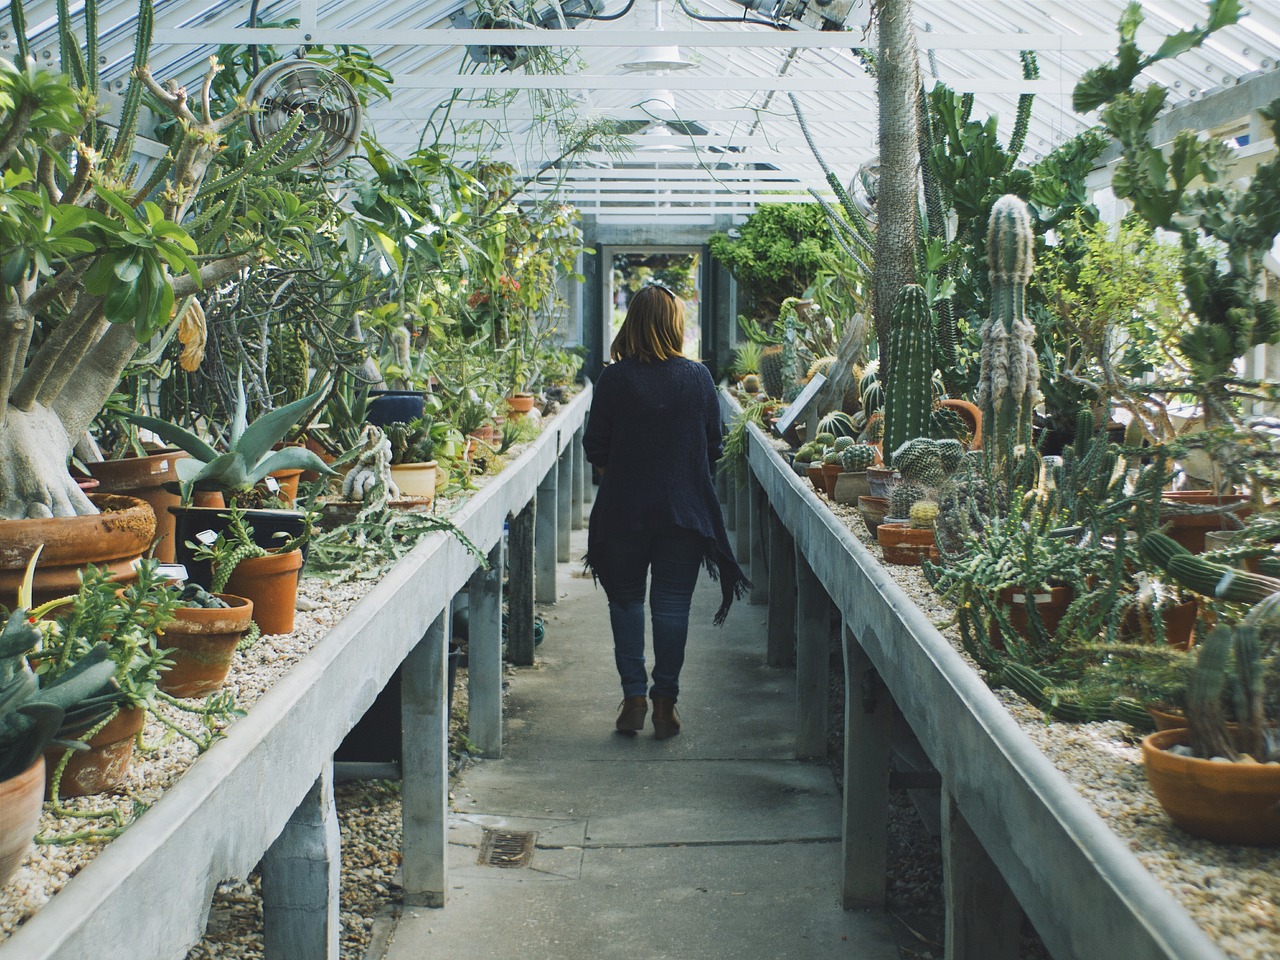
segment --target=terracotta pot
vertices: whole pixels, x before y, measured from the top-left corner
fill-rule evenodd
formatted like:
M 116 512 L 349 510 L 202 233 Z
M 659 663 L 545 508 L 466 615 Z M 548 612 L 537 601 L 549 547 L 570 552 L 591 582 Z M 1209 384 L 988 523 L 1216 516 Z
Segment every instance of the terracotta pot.
M 191 507 L 214 508 L 225 508 L 226 504 L 225 499 L 221 491 L 198 490 L 193 492 Z
M 437 462 L 433 460 L 425 463 L 417 463 L 395 464 L 390 467 L 391 475 L 402 497 L 420 499 L 429 502 L 434 499 L 436 488 L 436 476 Z
M 301 469 L 284 470 L 274 471 L 268 475 L 277 481 L 278 487 L 277 497 L 286 504 L 292 506 L 295 502 L 297 497 L 300 479 L 303 473 Z
M 858 511 L 871 534 L 875 536 L 879 525 L 887 514 L 890 504 L 888 498 L 869 496 L 859 496 L 857 503 Z
M 135 497 L 146 501 L 155 512 L 157 545 L 154 555 L 163 562 L 169 563 L 174 561 L 174 524 L 167 507 L 179 505 L 180 499 L 178 495 L 165 489 L 164 485 L 177 482 L 176 462 L 189 455 L 183 450 L 166 450 L 146 456 L 126 458 L 87 464 L 90 475 L 100 481 L 100 492 Z
M 1198 602 L 1194 597 L 1186 602 L 1169 606 L 1161 611 L 1164 622 L 1166 643 L 1174 648 L 1184 650 L 1190 649 L 1194 638 L 1194 631 L 1199 610 Z M 1129 607 L 1121 626 L 1121 639 L 1141 642 L 1149 640 L 1150 623 L 1150 612 L 1146 614 L 1147 623 L 1144 627 L 1142 614 L 1134 607 Z
M 1067 609 L 1074 598 L 1074 588 L 1067 585 L 1056 585 L 1047 590 L 1034 591 L 1034 602 L 1041 622 L 1046 631 L 1052 635 L 1056 630 Z M 1030 639 L 1030 625 L 1026 608 L 1028 592 L 1022 588 L 1006 588 L 999 591 L 998 604 L 1007 609 L 1011 627 L 1023 638 Z M 989 635 L 992 645 L 998 649 L 1004 649 L 1004 641 L 994 617 L 989 626 Z
M 1159 518 L 1161 523 L 1169 525 L 1168 535 L 1194 554 L 1204 553 L 1206 547 L 1205 534 L 1211 530 L 1229 530 L 1238 528 L 1223 512 L 1191 515 L 1169 513 L 1162 511 Z M 1214 506 L 1233 507 L 1229 512 L 1239 519 L 1249 516 L 1248 496 L 1243 494 L 1219 495 L 1211 491 L 1173 491 L 1162 494 L 1162 501 L 1205 507 Z
M 113 789 L 123 781 L 129 769 L 136 737 L 145 724 L 146 710 L 140 707 L 125 707 L 101 730 L 88 741 L 89 749 L 85 751 L 74 751 L 65 767 L 59 786 L 59 796 L 65 798 L 90 795 Z M 65 751 L 59 748 L 45 750 L 46 778 L 46 796 L 51 795 L 53 775 Z
M 37 831 L 44 796 L 45 764 L 42 758 L 38 758 L 27 770 L 0 783 L 0 887 L 4 886 L 21 863 Z
M 882 546 L 884 562 L 902 565 L 919 565 L 926 558 L 936 561 L 939 557 L 935 544 L 934 530 L 930 528 L 913 528 L 909 524 L 881 522 L 876 529 L 877 542 Z
M 842 467 L 838 464 L 830 464 L 822 463 L 823 485 L 823 491 L 828 498 L 834 498 L 835 489 L 838 478 L 842 472 Z
M 1266 846 L 1280 845 L 1280 765 L 1220 762 L 1168 753 L 1168 747 L 1189 742 L 1189 731 L 1184 728 L 1155 732 L 1144 738 L 1141 745 L 1148 779 L 1153 793 L 1176 825 L 1192 835 L 1220 843 Z
M 303 563 L 302 551 L 296 550 L 285 554 L 272 553 L 265 557 L 247 559 L 239 563 L 226 584 L 226 592 L 251 600 L 254 608 L 253 618 L 264 634 L 285 634 L 293 632 L 298 581 Z
M 1157 731 L 1184 729 L 1188 728 L 1188 720 L 1183 712 L 1172 707 L 1165 709 L 1159 706 L 1148 704 L 1146 709 L 1153 719 Z
M 219 594 L 220 599 L 228 604 L 229 608 L 180 607 L 174 611 L 176 619 L 166 625 L 157 641 L 159 647 L 169 649 L 168 657 L 174 665 L 161 674 L 158 686 L 161 691 L 181 698 L 202 698 L 221 689 L 230 668 L 237 644 L 250 627 L 254 607 L 249 599 L 228 594 Z
M 533 394 L 527 393 L 518 393 L 506 398 L 506 403 L 509 414 L 513 417 L 519 417 L 525 415 L 533 409 L 534 399 Z
M 1204 532 L 1206 552 L 1227 549 L 1235 546 L 1235 535 L 1237 531 L 1229 530 L 1212 529 Z M 1259 557 L 1245 557 L 1236 561 L 1236 565 L 1252 573 L 1260 573 Z
M 840 473 L 837 478 L 832 497 L 838 503 L 846 505 L 856 505 L 860 497 L 870 496 L 870 486 L 865 471 L 846 471 Z
M 821 495 L 825 493 L 825 484 L 823 476 L 823 465 L 820 463 L 811 463 L 806 470 L 806 474 L 817 493 Z
M 232 517 L 228 510 L 219 508 L 175 507 L 170 509 L 176 519 L 176 560 L 187 568 L 187 581 L 209 588 L 212 582 L 212 573 L 209 562 L 196 559 L 194 550 L 186 546 L 188 542 L 196 543 L 198 534 L 206 530 L 221 532 L 229 526 Z M 253 509 L 244 511 L 247 521 L 252 528 L 254 541 L 266 549 L 280 546 L 285 540 L 302 534 L 305 528 L 305 519 L 302 511 L 275 509 Z
M 17 604 L 17 596 L 28 562 L 38 547 L 44 546 L 35 574 L 33 590 L 34 604 L 75 593 L 79 587 L 81 571 L 88 563 L 109 570 L 113 581 L 123 583 L 135 580 L 134 564 L 152 544 L 155 528 L 155 516 L 149 504 L 136 498 L 104 494 L 89 494 L 90 498 L 101 513 L 85 516 L 1 521 L 0 536 L 0 603 L 12 610 Z
M 968 449 L 973 450 L 982 450 L 982 413 L 979 407 L 972 403 L 959 398 L 949 398 L 941 401 L 940 405 L 945 408 L 949 408 L 955 411 L 967 424 L 972 437 Z
M 890 493 L 894 472 L 891 468 L 881 467 L 869 467 L 866 472 L 870 489 L 870 496 L 880 498 L 887 498 Z

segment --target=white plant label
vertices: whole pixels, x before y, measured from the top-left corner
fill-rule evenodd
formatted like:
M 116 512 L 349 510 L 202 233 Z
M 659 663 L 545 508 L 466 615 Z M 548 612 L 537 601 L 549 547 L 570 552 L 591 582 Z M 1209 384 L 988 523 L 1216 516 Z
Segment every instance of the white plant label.
M 196 534 L 196 540 L 207 546 L 211 546 L 217 539 L 218 535 L 214 530 L 207 529 Z

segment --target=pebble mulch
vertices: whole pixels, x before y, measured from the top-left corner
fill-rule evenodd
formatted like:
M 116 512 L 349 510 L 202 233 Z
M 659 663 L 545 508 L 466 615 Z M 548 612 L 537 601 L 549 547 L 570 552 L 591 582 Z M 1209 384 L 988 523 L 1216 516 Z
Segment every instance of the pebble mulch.
M 1159 882 L 1185 907 L 1228 957 L 1238 960 L 1280 960 L 1280 851 L 1215 844 L 1193 838 L 1174 827 L 1148 787 L 1134 730 L 1121 722 L 1070 724 L 1050 721 L 1036 708 L 1005 688 L 994 692 L 1023 730 L 1071 782 Z M 952 607 L 932 590 L 919 567 L 885 565 L 909 597 L 918 604 L 975 670 L 979 669 L 962 649 Z M 882 553 L 855 508 L 831 503 L 827 504 L 879 559 Z

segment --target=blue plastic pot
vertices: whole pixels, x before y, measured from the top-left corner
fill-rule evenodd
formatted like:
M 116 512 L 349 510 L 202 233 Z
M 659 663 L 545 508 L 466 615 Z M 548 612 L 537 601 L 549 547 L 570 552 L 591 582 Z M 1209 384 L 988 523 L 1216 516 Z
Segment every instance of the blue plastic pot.
M 425 399 L 420 391 L 376 390 L 371 392 L 366 406 L 365 421 L 376 426 L 385 426 L 392 423 L 407 423 L 421 417 L 425 409 Z

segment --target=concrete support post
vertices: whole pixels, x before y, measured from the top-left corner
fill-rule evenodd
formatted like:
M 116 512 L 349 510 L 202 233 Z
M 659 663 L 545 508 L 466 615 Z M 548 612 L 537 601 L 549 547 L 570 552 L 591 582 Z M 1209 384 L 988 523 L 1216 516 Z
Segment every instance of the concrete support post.
M 584 493 L 587 482 L 584 473 L 586 466 L 586 460 L 582 445 L 583 430 L 581 426 L 575 433 L 571 445 L 573 456 L 571 512 L 571 530 L 581 530 L 584 526 Z
M 1014 960 L 1018 957 L 1023 913 L 1004 879 L 974 834 L 958 808 L 949 790 L 942 791 L 942 843 L 944 878 L 945 926 L 945 960 Z
M 842 896 L 844 909 L 883 908 L 886 894 L 887 858 L 887 830 L 889 803 L 890 726 L 893 708 L 889 693 L 851 629 L 846 624 L 843 630 L 846 691 L 845 712 L 844 802 L 842 822 L 843 853 Z
M 593 468 L 590 462 L 585 458 L 585 451 L 583 451 L 583 455 L 581 459 L 581 470 L 583 478 L 583 499 L 584 505 L 589 505 L 594 502 L 595 485 L 593 482 Z M 585 434 L 585 423 L 583 430 Z
M 770 529 L 768 563 L 769 597 L 766 663 L 771 666 L 786 666 L 794 660 L 796 644 L 796 577 L 794 540 L 775 511 L 770 507 L 768 514 Z
M 765 492 L 754 474 L 749 474 L 747 487 L 749 507 L 751 517 L 750 556 L 750 576 L 752 580 L 752 587 L 749 596 L 749 603 L 753 605 L 761 605 L 769 603 L 769 587 L 766 544 L 767 536 L 767 526 L 765 518 L 768 507 Z
M 556 550 L 557 562 L 568 563 L 570 559 L 570 543 L 572 523 L 572 510 L 573 476 L 575 468 L 573 444 L 561 452 L 558 463 Z
M 719 502 L 723 505 L 727 505 L 729 500 L 729 486 L 730 482 L 728 469 L 720 465 L 716 471 L 715 477 L 716 491 Z
M 261 865 L 264 932 L 264 953 L 268 960 L 339 960 L 340 911 L 339 906 L 341 860 L 339 828 L 333 793 L 333 767 L 331 759 L 264 856 Z
M 402 664 L 402 800 L 403 804 L 402 877 L 405 905 L 444 907 L 446 886 L 448 797 L 446 675 L 449 627 L 446 613 L 440 614 Z
M 502 587 L 504 568 L 503 543 L 501 537 L 488 556 L 489 569 L 478 569 L 471 577 L 469 587 L 470 607 L 468 649 L 468 737 L 484 757 L 496 759 L 502 757 L 503 725 L 502 696 Z
M 507 644 L 507 656 L 512 665 L 529 666 L 534 663 L 534 631 L 535 501 L 531 500 L 520 512 L 510 517 L 508 523 Z
M 796 691 L 797 695 L 796 758 L 803 759 L 826 757 L 827 751 L 827 727 L 831 602 L 825 590 L 801 551 L 795 549 L 795 578 Z
M 741 477 L 735 485 L 735 507 L 736 521 L 734 550 L 736 558 L 750 577 L 750 548 L 752 517 L 750 490 L 746 479 Z
M 724 501 L 724 516 L 727 530 L 732 531 L 736 530 L 738 519 L 738 504 L 739 490 L 733 470 L 724 470 L 726 497 Z
M 536 499 L 535 536 L 535 598 L 538 603 L 555 603 L 557 598 L 556 571 L 558 544 L 557 508 L 558 504 L 558 467 L 553 467 L 538 485 Z

